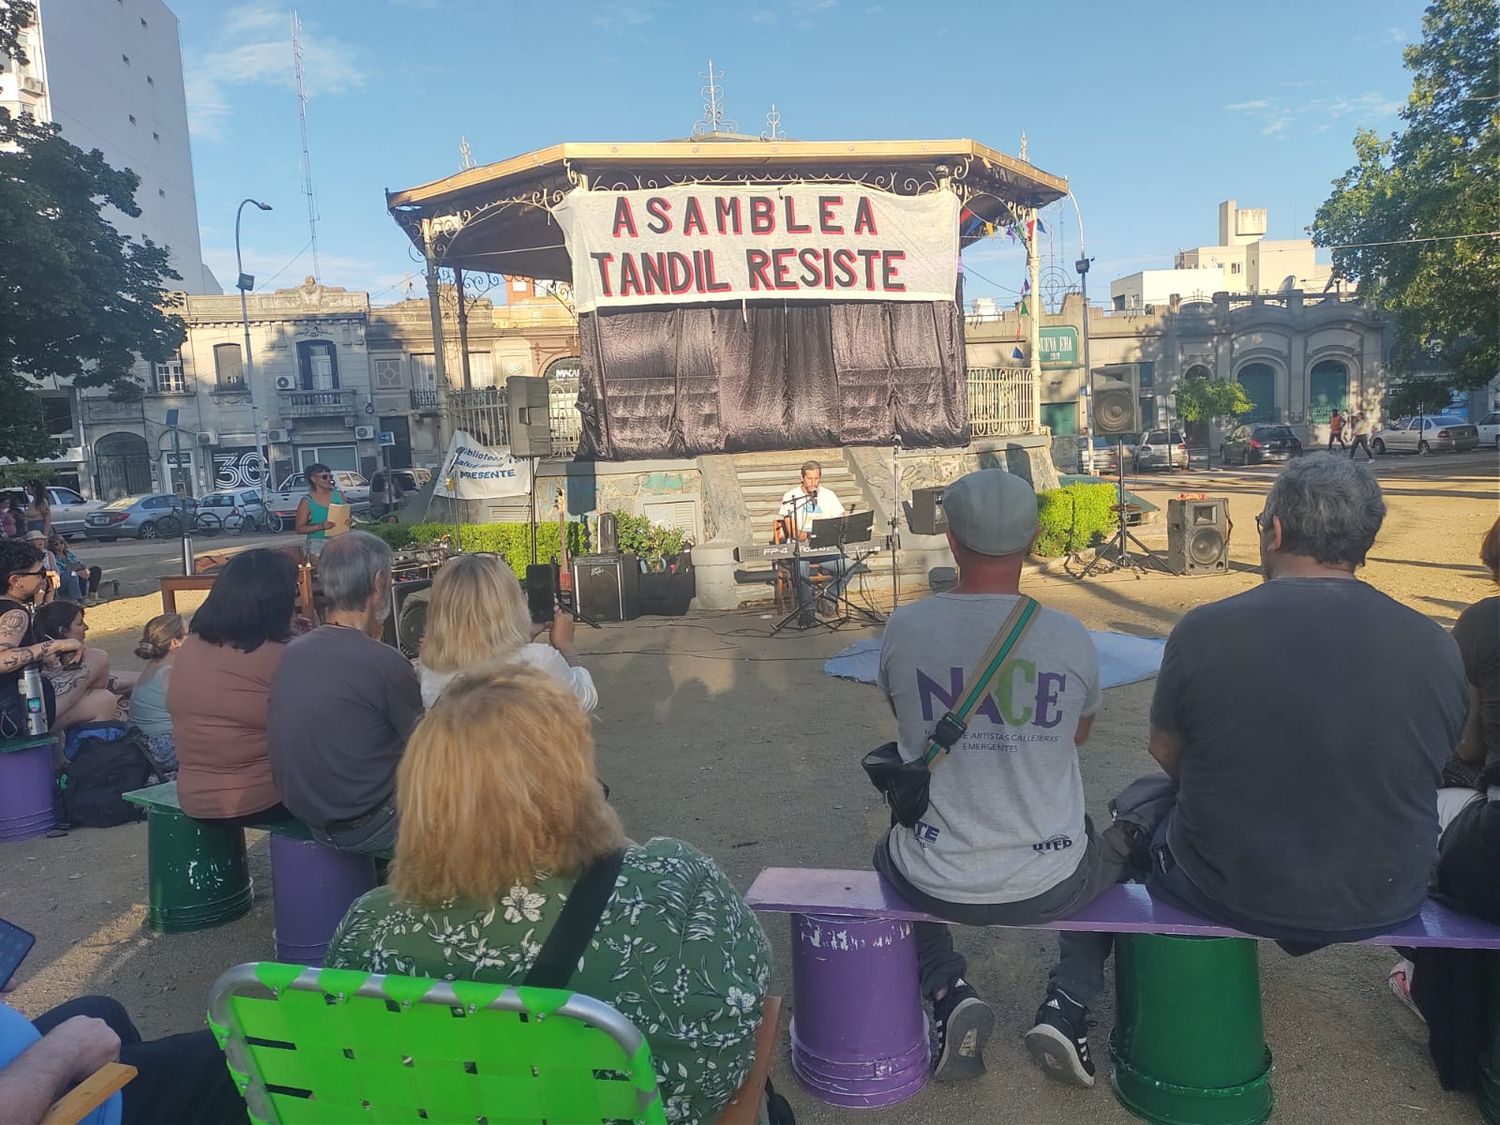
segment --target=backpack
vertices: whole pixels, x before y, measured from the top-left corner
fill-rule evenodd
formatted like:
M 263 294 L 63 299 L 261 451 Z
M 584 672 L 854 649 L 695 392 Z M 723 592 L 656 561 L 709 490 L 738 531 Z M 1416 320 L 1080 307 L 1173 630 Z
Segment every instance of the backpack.
M 124 801 L 122 794 L 146 786 L 153 772 L 145 737 L 137 728 L 122 722 L 91 722 L 78 724 L 67 730 L 64 752 L 68 762 L 59 780 L 61 820 L 75 827 L 110 827 L 142 819 L 145 811 Z

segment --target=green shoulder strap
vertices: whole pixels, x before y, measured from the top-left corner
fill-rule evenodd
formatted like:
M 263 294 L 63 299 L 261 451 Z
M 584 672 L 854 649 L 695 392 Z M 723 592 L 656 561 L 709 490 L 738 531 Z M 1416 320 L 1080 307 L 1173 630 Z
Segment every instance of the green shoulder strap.
M 978 673 L 969 677 L 967 690 L 957 709 L 947 712 L 936 726 L 921 761 L 930 768 L 940 754 L 949 750 L 965 734 L 967 718 L 1010 653 L 1039 613 L 1040 607 L 1036 600 L 1021 594 L 1019 600 L 1003 623 L 977 665 Z

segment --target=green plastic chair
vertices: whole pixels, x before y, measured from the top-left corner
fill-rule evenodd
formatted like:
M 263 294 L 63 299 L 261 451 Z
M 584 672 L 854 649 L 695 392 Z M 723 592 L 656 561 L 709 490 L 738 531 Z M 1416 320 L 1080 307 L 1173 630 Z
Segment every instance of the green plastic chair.
M 261 1125 L 427 1123 L 638 1123 L 666 1125 L 647 1041 L 632 1023 L 607 1003 L 568 991 L 474 982 L 458 982 L 261 962 L 239 965 L 222 975 L 212 989 L 209 1020 L 253 1121 Z

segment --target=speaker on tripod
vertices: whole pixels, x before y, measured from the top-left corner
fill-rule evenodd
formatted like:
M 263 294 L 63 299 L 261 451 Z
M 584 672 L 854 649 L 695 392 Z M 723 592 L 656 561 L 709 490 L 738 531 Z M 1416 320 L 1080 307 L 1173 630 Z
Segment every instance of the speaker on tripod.
M 1173 570 L 1180 575 L 1226 574 L 1228 567 L 1229 523 L 1226 498 L 1210 498 L 1198 500 L 1174 499 L 1168 501 L 1168 560 Z
M 515 376 L 506 380 L 506 415 L 509 444 L 512 455 L 519 458 L 551 456 L 551 436 L 549 416 L 549 396 L 547 380 L 543 378 Z

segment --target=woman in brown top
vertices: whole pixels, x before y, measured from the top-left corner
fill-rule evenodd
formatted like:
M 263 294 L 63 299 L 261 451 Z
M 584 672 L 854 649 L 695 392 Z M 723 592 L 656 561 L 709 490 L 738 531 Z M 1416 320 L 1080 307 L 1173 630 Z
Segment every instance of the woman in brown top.
M 291 632 L 297 589 L 296 567 L 283 553 L 258 548 L 235 556 L 220 574 L 203 605 L 192 618 L 191 633 L 178 652 L 166 699 L 178 757 L 178 794 L 183 811 L 196 819 L 245 823 L 290 817 L 274 785 L 269 758 L 266 728 L 271 679 L 282 658 Z

